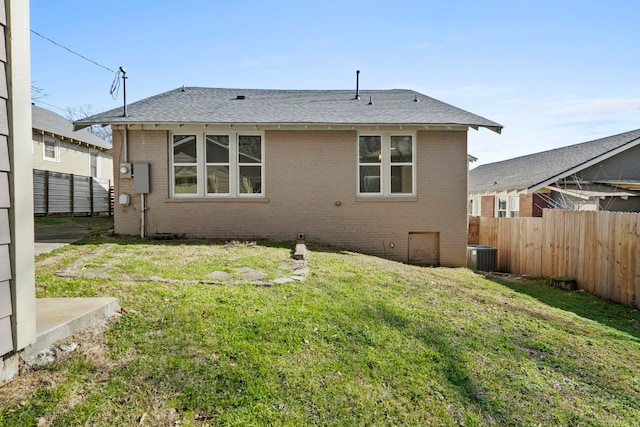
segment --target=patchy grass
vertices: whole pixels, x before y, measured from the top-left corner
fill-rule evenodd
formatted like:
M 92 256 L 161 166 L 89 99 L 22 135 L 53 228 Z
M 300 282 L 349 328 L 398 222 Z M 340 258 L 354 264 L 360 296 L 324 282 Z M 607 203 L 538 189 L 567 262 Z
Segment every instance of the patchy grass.
M 640 414 L 640 312 L 578 292 L 566 292 L 529 280 L 512 281 L 479 275 L 465 269 L 425 268 L 405 265 L 363 255 L 311 247 L 308 280 L 265 288 L 247 284 L 218 286 L 121 280 L 107 278 L 64 278 L 52 274 L 82 257 L 92 269 L 106 268 L 120 276 L 163 275 L 167 277 L 206 276 L 207 272 L 249 266 L 277 275 L 279 266 L 289 255 L 290 245 L 235 245 L 102 239 L 95 236 L 80 245 L 72 245 L 37 259 L 38 296 L 117 296 L 123 308 L 123 316 L 107 331 L 103 342 L 82 345 L 78 354 L 45 370 L 31 373 L 0 389 L 0 425 L 258 425 L 637 425 Z M 109 249 L 92 257 L 91 252 L 107 243 Z

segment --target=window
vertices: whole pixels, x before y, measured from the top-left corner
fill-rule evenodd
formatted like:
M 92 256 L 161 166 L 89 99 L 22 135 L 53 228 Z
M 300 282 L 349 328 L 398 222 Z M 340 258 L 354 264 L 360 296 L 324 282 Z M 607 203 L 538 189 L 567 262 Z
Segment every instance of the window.
M 236 133 L 229 134 L 183 135 L 173 135 L 172 145 L 173 179 L 173 195 L 182 196 L 203 197 L 207 196 L 216 197 L 242 197 L 261 196 L 263 192 L 263 135 L 248 135 Z
M 93 177 L 97 177 L 98 175 L 98 153 L 94 151 L 90 151 L 90 176 Z
M 497 217 L 506 217 L 507 215 L 507 199 L 503 197 L 499 197 L 497 200 Z
M 358 139 L 358 195 L 379 195 L 383 196 L 404 195 L 414 195 L 415 172 L 414 161 L 414 137 L 410 135 L 394 135 L 384 134 L 382 135 L 360 135 Z
M 509 216 L 513 218 L 515 217 L 519 217 L 519 196 L 512 196 L 510 197 L 509 198 Z
M 59 145 L 57 141 L 48 139 L 45 139 L 43 143 L 43 159 L 46 160 L 59 162 Z

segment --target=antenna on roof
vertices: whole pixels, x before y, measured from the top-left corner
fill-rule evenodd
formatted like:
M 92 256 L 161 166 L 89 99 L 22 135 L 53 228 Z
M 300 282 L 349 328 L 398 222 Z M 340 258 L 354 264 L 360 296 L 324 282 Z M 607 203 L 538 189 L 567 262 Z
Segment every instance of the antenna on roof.
M 123 105 L 123 117 L 128 117 L 127 112 L 126 91 L 126 78 L 127 80 L 126 74 L 126 70 L 123 66 L 119 66 L 119 70 L 122 74 L 123 84 L 123 100 L 124 98 Z
M 359 78 L 360 70 L 357 70 L 356 73 L 356 93 L 354 98 L 355 100 L 359 100 L 360 99 L 359 88 Z

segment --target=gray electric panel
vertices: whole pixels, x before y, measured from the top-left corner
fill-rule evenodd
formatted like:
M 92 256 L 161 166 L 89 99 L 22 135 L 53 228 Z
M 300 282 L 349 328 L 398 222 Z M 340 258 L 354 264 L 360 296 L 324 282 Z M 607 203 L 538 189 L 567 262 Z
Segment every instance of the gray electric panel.
M 134 193 L 139 193 L 146 194 L 150 193 L 150 163 L 133 163 L 133 170 Z

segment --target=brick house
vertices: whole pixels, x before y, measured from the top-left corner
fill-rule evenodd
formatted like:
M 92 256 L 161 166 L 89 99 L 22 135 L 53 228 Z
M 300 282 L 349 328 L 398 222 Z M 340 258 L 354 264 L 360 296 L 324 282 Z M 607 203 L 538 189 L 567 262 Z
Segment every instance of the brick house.
M 631 212 L 640 212 L 640 129 L 587 142 L 480 166 L 469 172 L 468 214 L 474 216 L 497 217 L 541 217 L 543 208 L 554 208 L 574 210 L 601 210 Z
M 146 236 L 172 234 L 206 238 L 239 239 L 264 238 L 288 242 L 303 234 L 306 241 L 333 245 L 401 261 L 464 267 L 466 259 L 467 130 L 471 127 L 501 131 L 499 124 L 411 90 L 348 91 L 344 90 L 266 90 L 183 87 L 130 104 L 125 117 L 121 108 L 74 122 L 77 128 L 99 123 L 112 125 L 116 192 L 115 233 Z

